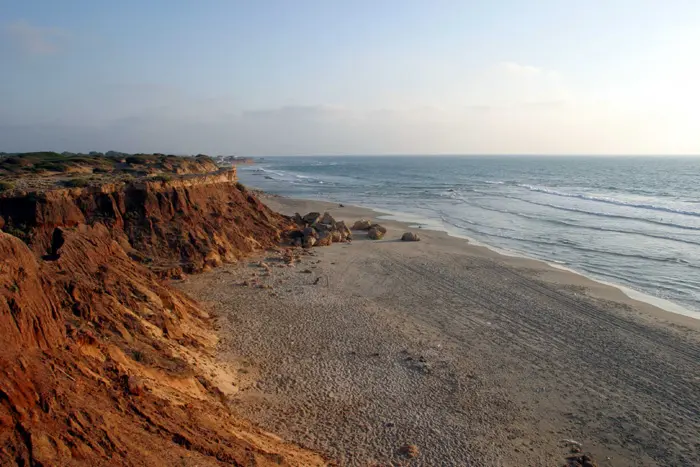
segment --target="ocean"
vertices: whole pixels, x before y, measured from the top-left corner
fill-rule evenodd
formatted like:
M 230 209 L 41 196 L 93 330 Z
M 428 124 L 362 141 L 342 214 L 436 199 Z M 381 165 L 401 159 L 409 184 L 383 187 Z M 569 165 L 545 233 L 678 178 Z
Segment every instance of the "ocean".
M 394 218 L 427 228 L 443 230 L 510 253 L 540 259 L 680 306 L 691 315 L 700 318 L 700 158 L 655 157 L 560 157 L 486 156 L 359 157 L 291 157 L 265 158 L 257 164 L 239 167 L 239 177 L 244 184 L 288 197 L 327 200 L 367 207 L 392 214 Z

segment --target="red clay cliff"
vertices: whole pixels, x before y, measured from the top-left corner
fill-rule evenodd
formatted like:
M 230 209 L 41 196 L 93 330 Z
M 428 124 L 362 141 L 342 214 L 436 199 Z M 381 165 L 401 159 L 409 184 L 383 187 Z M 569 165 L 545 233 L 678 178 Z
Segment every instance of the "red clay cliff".
M 212 318 L 193 301 L 167 284 L 170 278 L 235 261 L 255 250 L 274 247 L 289 221 L 270 210 L 235 181 L 235 170 L 157 180 L 149 179 L 0 195 L 0 358 L 0 465 L 147 465 L 151 466 L 194 465 L 325 465 L 323 458 L 260 430 L 233 415 L 226 405 L 226 386 L 214 376 L 226 371 L 213 356 L 217 339 L 211 327 Z

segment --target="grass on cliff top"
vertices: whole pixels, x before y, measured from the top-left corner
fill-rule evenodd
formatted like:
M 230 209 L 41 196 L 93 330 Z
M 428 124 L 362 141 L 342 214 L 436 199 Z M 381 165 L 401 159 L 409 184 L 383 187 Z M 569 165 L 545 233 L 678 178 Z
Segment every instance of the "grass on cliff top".
M 89 179 L 83 178 L 72 178 L 74 179 L 70 179 L 63 182 L 65 187 L 85 187 L 89 185 L 91 183 Z
M 115 158 L 97 155 L 70 154 L 70 155 L 61 154 L 54 152 L 34 152 L 9 155 L 0 158 L 0 174 L 12 174 L 16 175 L 29 174 L 41 175 L 46 172 L 64 173 L 74 169 L 87 168 L 96 168 L 113 170 L 117 162 Z
M 157 174 L 202 173 L 214 171 L 218 168 L 213 159 L 204 155 L 189 157 L 160 154 L 127 154 L 110 151 L 105 154 L 99 153 L 81 154 L 49 152 L 50 151 L 38 152 L 11 154 L 0 153 L 0 177 L 15 179 L 40 178 L 60 176 L 67 173 L 98 174 L 105 178 L 112 174 L 130 173 L 139 176 L 145 176 Z

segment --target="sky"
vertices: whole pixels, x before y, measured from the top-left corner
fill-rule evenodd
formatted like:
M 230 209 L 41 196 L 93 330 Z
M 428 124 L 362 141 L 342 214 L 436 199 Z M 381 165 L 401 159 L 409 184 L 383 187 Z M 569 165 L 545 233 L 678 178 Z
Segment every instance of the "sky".
M 0 151 L 58 150 L 230 154 L 258 156 L 289 155 L 414 154 L 700 154 L 700 1 L 694 0 L 494 0 L 490 1 L 408 0 L 240 0 L 162 1 L 4 0 L 0 2 Z

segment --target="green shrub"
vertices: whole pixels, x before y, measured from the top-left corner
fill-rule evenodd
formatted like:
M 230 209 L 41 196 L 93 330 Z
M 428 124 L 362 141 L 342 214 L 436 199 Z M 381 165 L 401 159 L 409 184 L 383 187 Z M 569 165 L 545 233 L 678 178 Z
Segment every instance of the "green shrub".
M 82 178 L 75 178 L 68 180 L 64 181 L 64 185 L 68 187 L 83 187 L 87 186 L 91 183 L 88 179 Z
M 144 353 L 138 350 L 132 350 L 132 355 L 133 359 L 137 362 L 143 362 L 145 358 Z
M 15 186 L 13 182 L 7 181 L 0 181 L 0 192 L 9 191 L 13 189 L 14 189 Z
M 88 164 L 92 164 L 97 158 L 98 157 L 94 157 L 90 156 L 93 158 L 79 157 L 72 157 L 68 159 L 70 162 Z
M 144 164 L 147 162 L 147 158 L 143 156 L 130 156 L 125 159 L 126 163 L 137 165 Z
M 168 182 L 173 180 L 173 177 L 170 175 L 164 174 L 160 174 L 151 178 L 151 180 L 155 181 Z
M 40 163 L 35 165 L 36 168 L 41 170 L 42 169 L 47 171 L 58 172 L 63 172 L 67 171 L 68 167 L 65 163 L 43 162 Z
M 59 153 L 47 151 L 42 151 L 40 152 L 34 152 L 24 153 L 20 154 L 20 157 L 37 160 L 51 160 L 64 159 L 65 157 Z
M 14 236 L 23 240 L 25 240 L 27 236 L 27 229 L 26 225 L 22 224 L 16 226 L 12 224 L 7 224 L 1 229 L 6 233 Z

